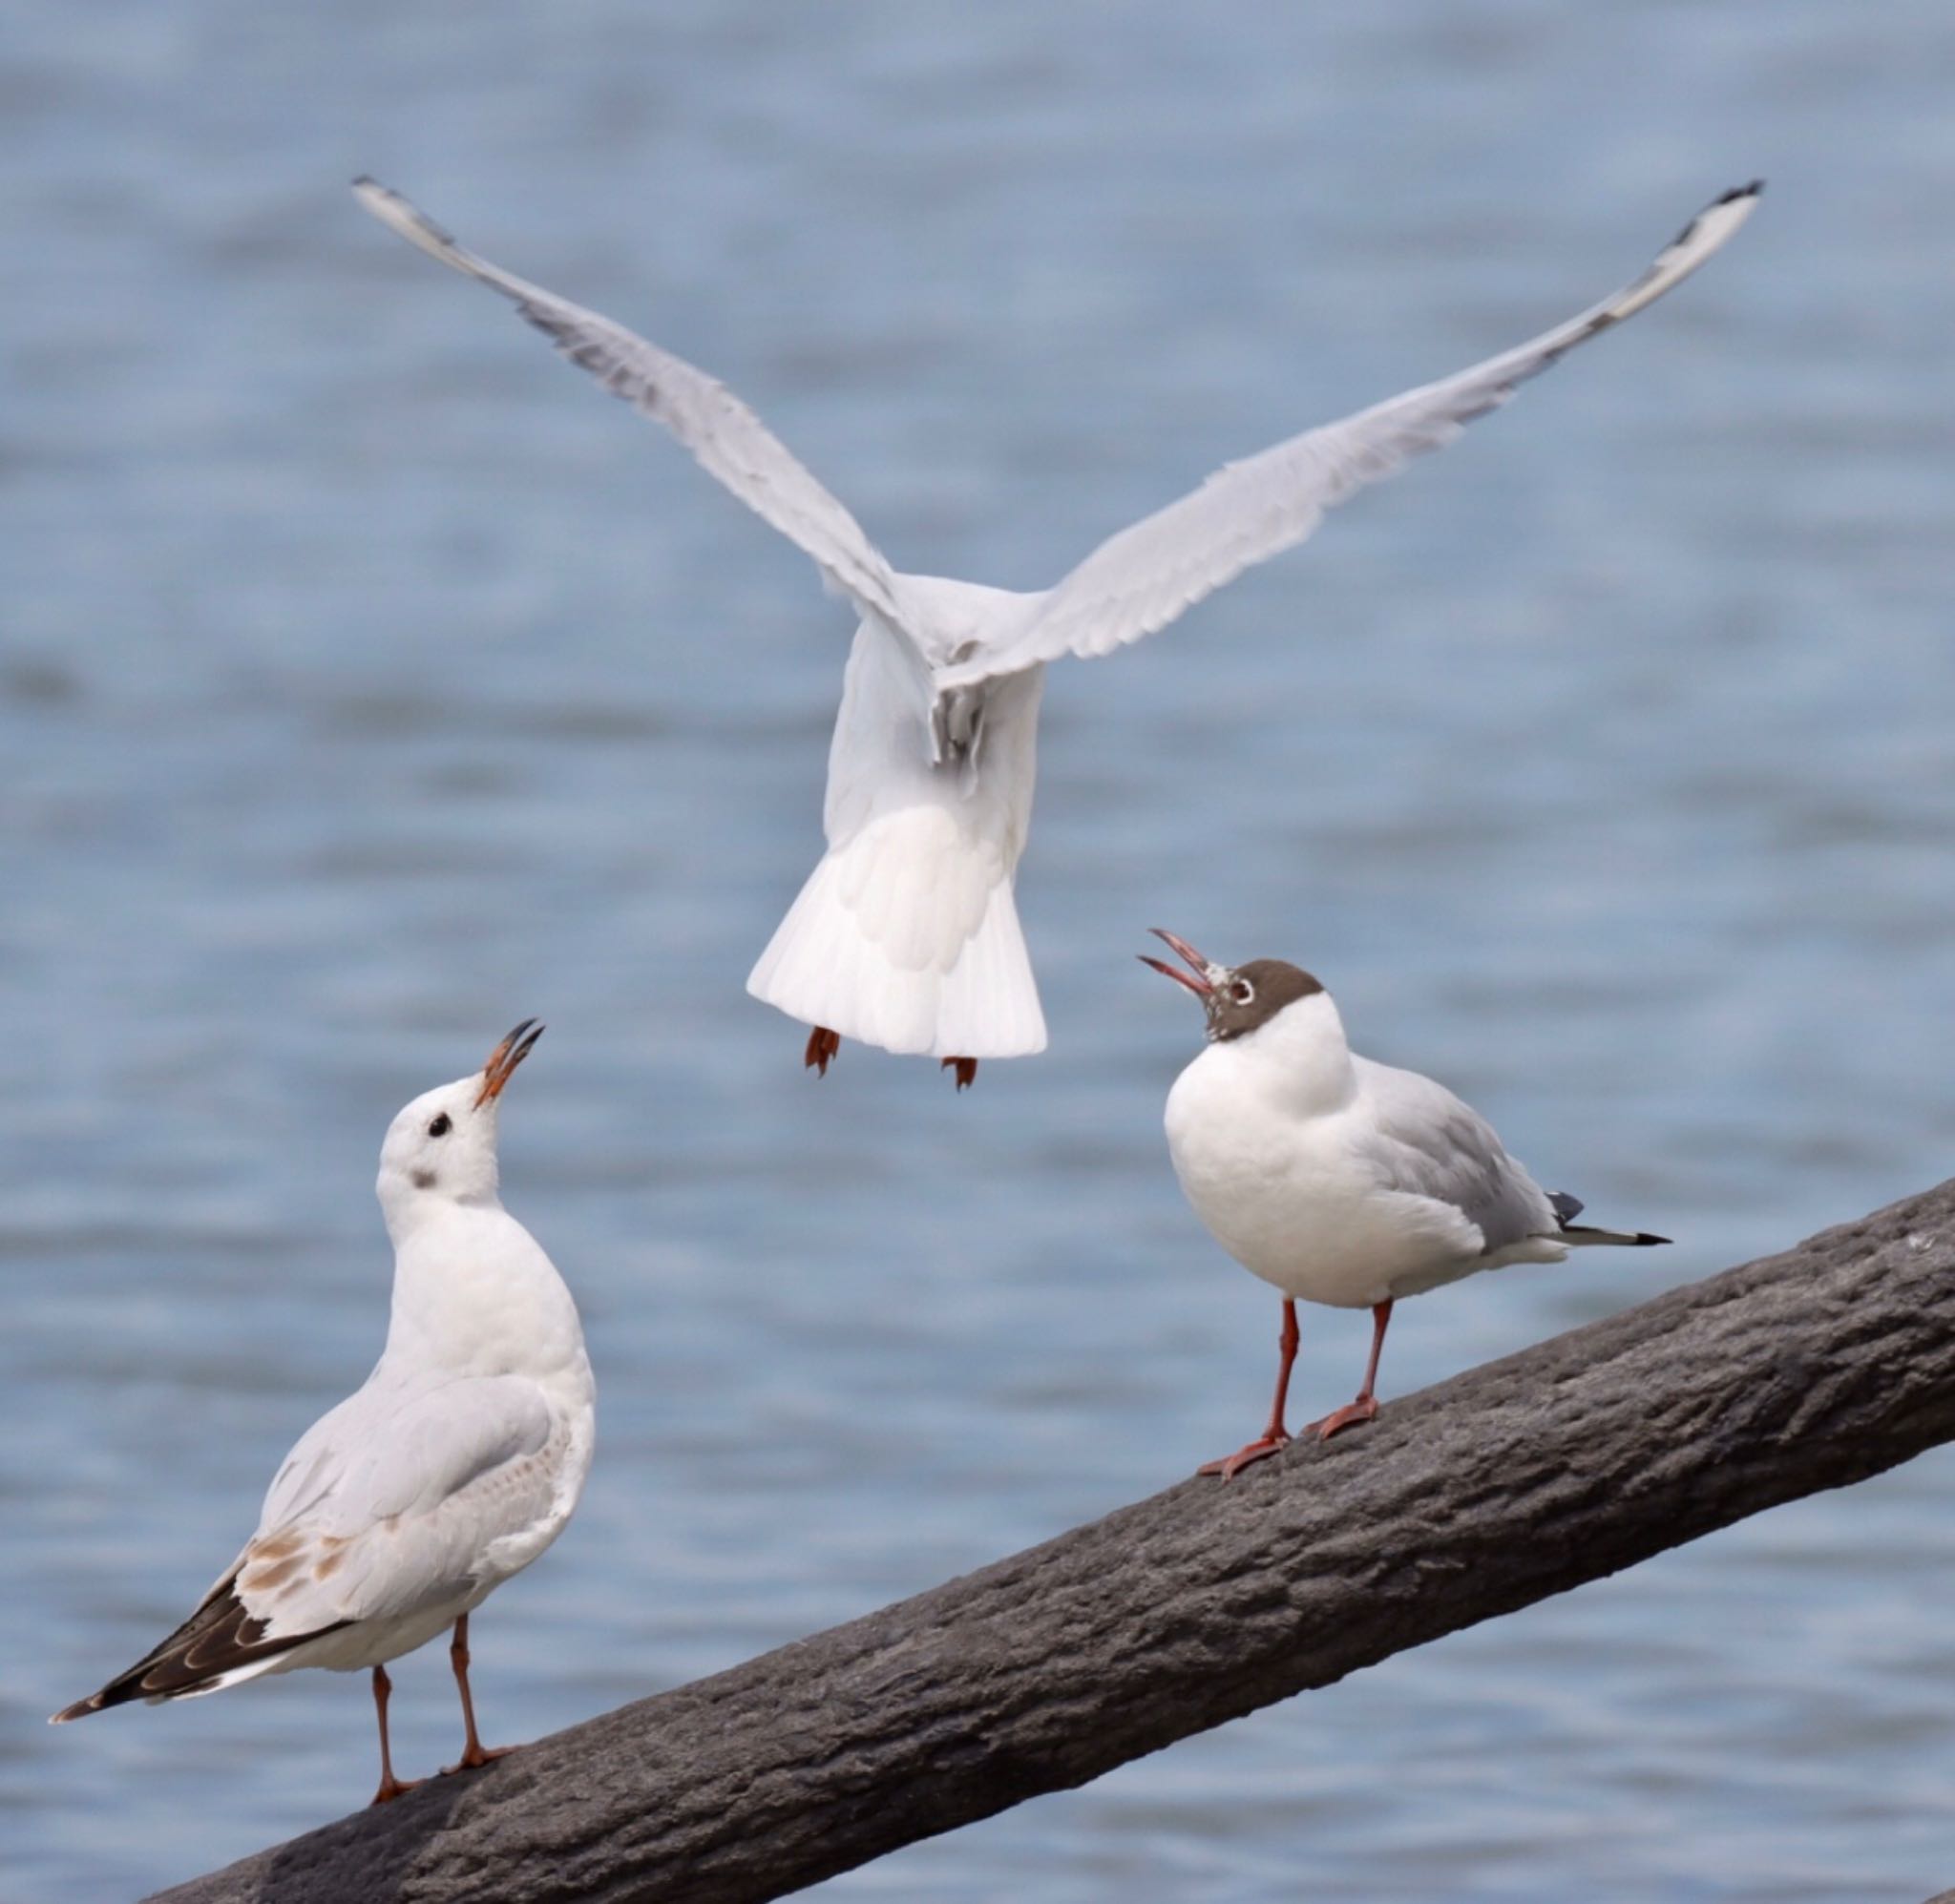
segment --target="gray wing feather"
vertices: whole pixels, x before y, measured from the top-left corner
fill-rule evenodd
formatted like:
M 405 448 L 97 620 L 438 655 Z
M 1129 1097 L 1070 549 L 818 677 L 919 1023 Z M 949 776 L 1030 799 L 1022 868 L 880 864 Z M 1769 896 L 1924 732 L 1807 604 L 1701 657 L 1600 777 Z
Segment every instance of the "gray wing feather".
M 1541 373 L 1577 346 L 1641 310 L 1687 277 L 1726 243 L 1755 207 L 1759 183 L 1726 194 L 1692 220 L 1638 278 L 1571 320 L 1516 347 L 1457 373 L 1298 436 L 1215 472 L 1198 490 L 1106 540 L 1050 591 L 1027 624 L 964 664 L 938 671 L 940 690 L 1071 655 L 1092 659 L 1154 632 L 1242 572 L 1310 536 L 1326 511 L 1366 485 L 1390 477 L 1416 457 L 1450 444 L 1475 419 L 1507 403 L 1522 383 Z
M 830 583 L 911 638 L 893 572 L 851 515 L 731 391 L 705 373 L 614 322 L 503 270 L 461 246 L 403 196 L 364 177 L 353 184 L 364 208 L 424 252 L 505 296 L 572 361 L 597 377 L 608 389 L 669 429 L 710 474 L 811 557 Z
M 1444 1087 L 1419 1074 L 1356 1059 L 1365 1079 L 1375 1136 L 1366 1153 L 1385 1186 L 1452 1206 L 1482 1231 L 1485 1252 L 1491 1255 L 1530 1238 L 1557 1235 L 1558 1222 L 1547 1197 L 1504 1148 L 1495 1131 L 1479 1114 Z

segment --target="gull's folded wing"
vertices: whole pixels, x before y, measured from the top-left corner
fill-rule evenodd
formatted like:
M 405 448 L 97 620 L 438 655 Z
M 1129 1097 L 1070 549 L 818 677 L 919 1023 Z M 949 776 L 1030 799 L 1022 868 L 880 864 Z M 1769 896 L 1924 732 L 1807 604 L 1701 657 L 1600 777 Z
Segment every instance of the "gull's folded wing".
M 420 1393 L 365 1389 L 316 1425 L 293 1451 L 268 1493 L 261 1524 L 236 1570 L 237 1598 L 275 1634 L 406 1614 L 466 1579 L 491 1541 L 518 1535 L 549 1516 L 557 1479 L 550 1454 L 555 1420 L 541 1391 L 526 1377 L 512 1374 L 450 1381 Z
M 1724 245 L 1753 211 L 1762 184 L 1757 181 L 1726 194 L 1700 212 L 1641 276 L 1595 306 L 1530 342 L 1462 371 L 1293 438 L 1212 474 L 1197 491 L 1106 540 L 1050 591 L 1035 614 L 1005 640 L 935 677 L 941 691 L 1071 655 L 1095 658 L 1155 631 L 1246 569 L 1309 537 L 1325 511 L 1365 485 L 1393 475 L 1412 458 L 1449 444 L 1466 424 L 1507 402 L 1517 387 L 1592 337 L 1632 316 L 1686 278 Z
M 1554 1237 L 1558 1224 L 1546 1197 L 1508 1155 L 1496 1133 L 1483 1118 L 1444 1087 L 1423 1075 L 1359 1059 L 1359 1073 L 1371 1127 L 1356 1147 L 1382 1188 L 1426 1199 L 1455 1210 L 1481 1232 L 1484 1250 L 1490 1254 L 1533 1237 Z
M 668 429 L 709 473 L 807 554 L 828 580 L 861 607 L 906 633 L 893 571 L 852 517 L 736 396 L 709 376 L 601 315 L 589 311 L 512 275 L 463 248 L 401 195 L 367 177 L 352 186 L 366 209 L 420 249 L 511 299 L 521 315 L 614 393 Z
M 416 1396 L 364 1389 L 320 1420 L 292 1451 L 269 1490 L 259 1530 L 185 1622 L 141 1660 L 90 1697 L 54 1715 L 56 1724 L 134 1700 L 195 1696 L 263 1671 L 300 1645 L 358 1622 L 413 1613 L 464 1588 L 490 1541 L 520 1535 L 549 1516 L 555 1503 L 551 1411 L 534 1384 L 516 1375 L 449 1382 Z

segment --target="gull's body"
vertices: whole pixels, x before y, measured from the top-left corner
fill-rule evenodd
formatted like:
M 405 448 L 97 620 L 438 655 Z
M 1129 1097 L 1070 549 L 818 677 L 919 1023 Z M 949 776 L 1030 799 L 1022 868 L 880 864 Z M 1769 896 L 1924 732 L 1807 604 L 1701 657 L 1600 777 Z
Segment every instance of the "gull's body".
M 849 513 L 733 395 L 701 371 L 610 321 L 515 277 L 461 247 L 396 193 L 364 178 L 355 187 L 366 207 L 418 247 L 504 295 L 571 358 L 676 435 L 710 473 L 805 551 L 860 617 L 831 749 L 824 823 L 829 848 L 747 980 L 752 994 L 814 1028 L 808 1061 L 825 1066 L 839 1035 L 956 1064 L 962 1084 L 978 1060 L 1041 1051 L 1046 1033 L 1012 896 L 1033 797 L 1037 714 L 1043 665 L 1063 656 L 1099 657 L 1161 628 L 1244 569 L 1307 538 L 1328 507 L 1446 442 L 1566 352 L 1650 304 L 1720 249 L 1752 211 L 1758 186 L 1727 194 L 1698 216 L 1639 278 L 1601 303 L 1514 350 L 1227 466 L 1189 495 L 1111 537 L 1050 590 L 1021 593 L 896 572 Z
M 561 1532 L 580 1496 L 595 1444 L 594 1386 L 574 1300 L 545 1252 L 499 1203 L 495 1143 L 499 1093 L 542 1029 L 525 1022 L 499 1046 L 483 1072 L 423 1095 L 396 1116 L 384 1146 L 377 1189 L 397 1260 L 385 1351 L 365 1383 L 302 1435 L 271 1481 L 255 1532 L 181 1628 L 99 1692 L 56 1715 L 60 1722 L 129 1701 L 180 1699 L 305 1666 L 374 1671 L 382 1732 L 383 1798 L 401 1789 L 388 1759 L 384 1664 L 456 1626 L 454 1660 L 469 1734 L 463 1763 L 483 1763 L 467 1687 L 467 1617 L 499 1584 L 536 1559 Z
M 1178 1078 L 1168 1096 L 1164 1122 L 1178 1178 L 1205 1225 L 1236 1261 L 1290 1297 L 1328 1307 L 1368 1308 L 1509 1264 L 1562 1262 L 1569 1251 L 1550 1201 L 1471 1108 L 1433 1079 L 1350 1053 L 1327 994 L 1318 1011 L 1259 1037 L 1209 1045 Z
M 753 969 L 748 990 L 792 1017 L 893 1052 L 929 1055 L 944 1061 L 1033 1054 L 1045 1046 L 1045 1029 L 1016 910 L 1013 881 L 1030 822 L 1042 666 L 1034 666 L 993 682 L 981 696 L 981 747 L 956 764 L 930 756 L 933 680 L 910 640 L 872 617 L 857 627 L 831 745 L 823 824 L 829 847 Z M 966 583 L 905 576 L 905 592 L 962 642 L 975 640 L 1028 598 Z
M 1272 1420 L 1262 1437 L 1213 1469 L 1228 1475 L 1288 1441 L 1283 1406 L 1296 1340 L 1293 1302 L 1373 1310 L 1375 1329 L 1371 1365 L 1357 1400 L 1315 1425 L 1324 1436 L 1374 1413 L 1377 1355 L 1395 1301 L 1510 1264 L 1563 1262 L 1572 1247 L 1598 1245 L 1649 1245 L 1667 1239 L 1578 1225 L 1579 1201 L 1542 1190 L 1478 1113 L 1432 1078 L 1352 1053 L 1335 1005 L 1314 977 L 1282 961 L 1257 960 L 1237 969 L 1221 967 L 1163 932 L 1191 972 L 1146 961 L 1201 997 L 1208 1019 L 1206 1049 L 1180 1074 L 1167 1098 L 1165 1124 L 1176 1175 L 1198 1215 L 1225 1250 L 1285 1296 L 1282 1365 Z

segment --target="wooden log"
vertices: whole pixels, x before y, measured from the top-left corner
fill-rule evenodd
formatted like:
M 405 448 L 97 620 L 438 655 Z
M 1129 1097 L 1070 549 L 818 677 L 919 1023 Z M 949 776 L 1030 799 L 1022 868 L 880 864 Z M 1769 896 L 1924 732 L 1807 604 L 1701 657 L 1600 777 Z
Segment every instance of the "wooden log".
M 389 1807 L 361 1812 L 162 1894 L 174 1904 L 465 1904 L 769 1899 L 1042 1793 L 1082 1785 L 1121 1763 L 1443 1635 L 1614 1572 L 1781 1502 L 1875 1475 L 1955 1435 L 1955 1181 L 1854 1223 L 1410 1396 L 1387 1400 L 1377 1420 L 1324 1445 L 1297 1445 L 1228 1484 L 1198 1478 L 882 1611 L 548 1737 L 482 1772 L 437 1780 Z

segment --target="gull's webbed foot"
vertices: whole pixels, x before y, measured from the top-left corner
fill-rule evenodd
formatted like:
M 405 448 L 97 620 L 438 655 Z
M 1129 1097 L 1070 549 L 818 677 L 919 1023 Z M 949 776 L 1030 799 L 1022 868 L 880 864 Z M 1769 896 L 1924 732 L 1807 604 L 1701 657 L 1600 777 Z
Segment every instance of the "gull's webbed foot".
M 1199 1475 L 1218 1475 L 1225 1479 L 1231 1479 L 1245 1468 L 1280 1451 L 1292 1438 L 1287 1432 L 1276 1430 L 1265 1433 L 1228 1457 L 1205 1463 L 1196 1471 Z
M 1315 1434 L 1319 1440 L 1328 1440 L 1345 1428 L 1373 1420 L 1378 1412 L 1378 1403 L 1371 1394 L 1361 1394 L 1356 1399 L 1308 1426 L 1305 1433 Z

